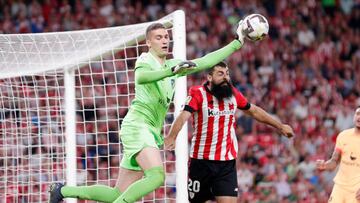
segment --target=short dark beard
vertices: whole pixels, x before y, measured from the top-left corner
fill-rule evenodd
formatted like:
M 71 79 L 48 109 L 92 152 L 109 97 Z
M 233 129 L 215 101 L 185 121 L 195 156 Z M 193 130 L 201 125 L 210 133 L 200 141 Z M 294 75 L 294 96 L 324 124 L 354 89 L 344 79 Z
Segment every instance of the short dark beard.
M 355 127 L 360 133 L 360 126 L 355 125 Z
M 227 81 L 225 81 L 217 85 L 213 83 L 211 83 L 211 91 L 212 93 L 217 99 L 222 100 L 222 99 L 231 97 L 233 95 L 232 84 Z M 225 83 L 228 85 L 223 85 Z

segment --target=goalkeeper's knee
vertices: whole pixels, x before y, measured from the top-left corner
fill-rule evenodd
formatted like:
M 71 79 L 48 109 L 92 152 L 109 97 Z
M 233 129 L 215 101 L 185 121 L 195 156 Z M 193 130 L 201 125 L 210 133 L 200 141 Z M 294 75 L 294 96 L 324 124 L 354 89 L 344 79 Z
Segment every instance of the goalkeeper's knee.
M 158 166 L 160 167 L 154 167 L 144 171 L 144 174 L 145 178 L 149 179 L 152 184 L 155 188 L 154 189 L 158 188 L 159 187 L 164 184 L 165 178 L 165 172 L 163 168 L 164 167 Z

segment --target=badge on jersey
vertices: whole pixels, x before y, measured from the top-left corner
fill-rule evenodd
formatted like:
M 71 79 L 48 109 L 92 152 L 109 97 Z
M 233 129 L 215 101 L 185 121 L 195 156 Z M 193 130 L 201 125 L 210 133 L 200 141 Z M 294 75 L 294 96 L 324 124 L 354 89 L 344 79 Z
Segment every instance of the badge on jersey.
M 175 87 L 175 79 L 171 79 L 171 84 L 173 90 Z
M 193 192 L 189 192 L 189 195 L 190 199 L 193 199 L 195 195 Z
M 186 98 L 185 105 L 189 105 L 190 102 L 192 98 L 193 97 L 189 96 Z

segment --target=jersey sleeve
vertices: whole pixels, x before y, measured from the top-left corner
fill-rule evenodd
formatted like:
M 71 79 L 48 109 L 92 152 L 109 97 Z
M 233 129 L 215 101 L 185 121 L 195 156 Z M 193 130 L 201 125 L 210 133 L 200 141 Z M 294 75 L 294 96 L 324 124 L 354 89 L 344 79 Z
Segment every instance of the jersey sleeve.
M 136 61 L 135 66 L 135 70 L 139 69 L 140 68 L 143 70 L 152 70 L 151 66 L 147 63 L 143 61 Z
M 239 91 L 235 88 L 233 88 L 234 95 L 237 103 L 237 108 L 241 109 L 242 110 L 246 110 L 250 109 L 251 105 L 248 101 L 246 97 Z
M 198 87 L 191 87 L 189 91 L 189 94 L 186 101 L 184 108 L 184 110 L 188 111 L 192 113 L 199 110 L 201 108 L 202 100 L 201 93 Z
M 192 61 L 198 66 L 195 69 L 188 72 L 185 74 L 189 74 L 203 70 L 208 69 L 227 58 L 233 53 L 235 52 L 242 47 L 242 45 L 238 40 L 234 40 L 227 45 L 217 50 L 207 54 L 203 57 L 191 60 Z

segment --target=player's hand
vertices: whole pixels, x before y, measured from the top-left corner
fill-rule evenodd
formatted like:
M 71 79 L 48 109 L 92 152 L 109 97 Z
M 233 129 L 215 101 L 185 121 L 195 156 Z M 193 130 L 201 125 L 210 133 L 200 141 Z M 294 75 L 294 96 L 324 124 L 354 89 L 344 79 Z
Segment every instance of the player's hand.
M 316 160 L 316 168 L 320 170 L 326 170 L 326 164 L 324 160 Z
M 176 138 L 173 137 L 175 136 L 168 136 L 164 138 L 164 145 L 166 150 L 174 150 L 176 146 Z
M 280 130 L 281 134 L 288 138 L 290 138 L 294 137 L 295 134 L 294 133 L 293 128 L 292 130 L 291 126 L 285 124 L 283 125 L 282 126 Z
M 187 71 L 192 70 L 196 67 L 196 64 L 194 62 L 190 61 L 184 61 L 182 62 L 177 65 L 172 67 L 171 70 L 173 74 L 181 74 Z
M 358 189 L 356 193 L 356 200 L 360 201 L 360 189 Z
M 236 31 L 238 42 L 239 40 L 242 45 L 243 45 L 245 41 L 245 35 L 246 35 L 244 27 L 245 27 L 244 24 L 245 22 L 242 20 L 240 20 L 238 24 L 238 26 Z

